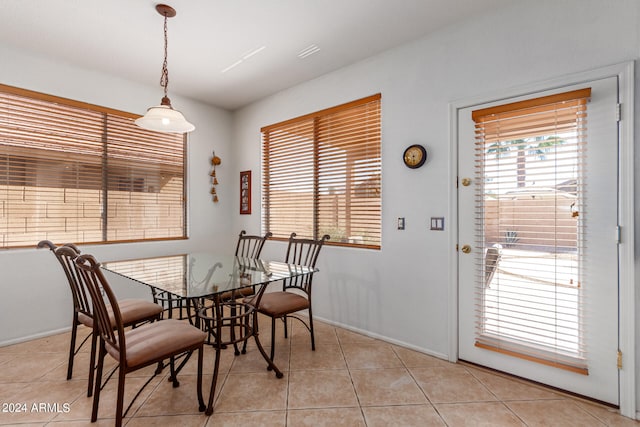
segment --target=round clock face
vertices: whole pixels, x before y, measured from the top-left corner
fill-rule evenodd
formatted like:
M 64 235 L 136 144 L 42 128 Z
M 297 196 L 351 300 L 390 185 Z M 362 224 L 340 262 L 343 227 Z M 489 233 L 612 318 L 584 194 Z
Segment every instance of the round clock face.
M 410 168 L 417 168 L 421 166 L 425 163 L 427 156 L 425 148 L 420 145 L 416 144 L 408 147 L 404 152 L 403 156 L 403 160 L 406 166 Z

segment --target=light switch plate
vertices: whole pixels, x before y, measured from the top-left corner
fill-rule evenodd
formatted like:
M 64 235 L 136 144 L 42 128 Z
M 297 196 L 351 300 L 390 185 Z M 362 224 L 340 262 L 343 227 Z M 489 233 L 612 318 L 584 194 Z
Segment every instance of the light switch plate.
M 439 231 L 443 231 L 444 229 L 444 217 L 431 217 L 431 224 L 430 229 L 432 230 Z
M 400 230 L 404 230 L 405 228 L 405 218 L 403 217 L 399 217 L 397 221 L 397 229 Z

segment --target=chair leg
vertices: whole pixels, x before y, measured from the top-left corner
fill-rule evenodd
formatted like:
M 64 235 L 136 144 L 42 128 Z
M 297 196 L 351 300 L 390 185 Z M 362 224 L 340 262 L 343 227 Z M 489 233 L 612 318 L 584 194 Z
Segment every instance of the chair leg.
M 257 312 L 254 312 L 254 315 L 252 315 L 251 320 L 251 327 L 253 331 L 253 335 L 257 335 L 259 334 Z M 243 345 L 241 352 L 242 354 L 246 354 L 247 348 L 248 343 L 249 339 L 245 339 Z
M 177 379 L 177 373 L 175 367 L 175 358 L 173 355 L 170 359 L 170 379 L 172 382 L 172 386 L 175 388 L 179 387 L 179 382 Z
M 106 349 L 102 340 L 100 340 L 100 346 L 96 374 L 95 389 L 93 395 L 93 404 L 92 411 L 91 422 L 95 422 L 97 419 L 99 403 L 100 396 L 102 384 L 102 377 L 104 361 L 104 358 L 106 354 Z
M 254 321 L 254 316 L 251 316 L 250 324 L 253 331 L 252 333 L 254 334 L 258 334 L 258 326 L 257 322 Z M 249 337 L 244 337 L 246 338 L 242 344 L 242 349 L 241 353 L 243 354 L 247 354 L 247 344 L 249 341 Z M 242 309 L 246 313 L 247 308 L 246 307 Z
M 202 412 L 207 408 L 204 402 L 202 390 L 202 382 L 203 360 L 203 346 L 198 347 L 198 360 L 197 383 L 197 393 L 199 405 L 199 411 Z
M 119 367 L 118 385 L 117 398 L 115 427 L 122 427 L 123 411 L 124 400 L 125 382 L 125 371 L 122 366 Z
M 96 361 L 95 359 L 97 348 L 96 350 L 97 344 L 97 336 L 98 334 L 94 326 L 94 328 L 91 333 L 92 334 L 91 341 L 90 359 L 89 374 L 88 382 L 87 397 L 91 397 L 92 393 L 95 375 L 95 365 Z
M 311 307 L 310 306 L 308 310 L 309 320 L 309 327 L 311 339 L 311 343 L 312 351 L 315 351 L 315 339 L 314 332 L 313 319 Z
M 230 328 L 230 340 L 233 341 L 234 351 L 234 355 L 236 356 L 240 355 L 240 350 L 237 342 L 236 341 L 235 331 L 236 329 L 236 323 L 237 309 L 235 305 L 231 305 L 230 308 L 231 325 Z
M 75 353 L 75 349 L 77 334 L 77 328 L 78 324 L 77 319 L 77 313 L 74 313 L 72 324 L 71 339 L 69 353 L 68 365 L 67 376 L 67 380 L 70 380 L 72 378 L 73 370 L 73 365 Z
M 288 330 L 287 321 L 287 317 L 286 315 L 282 317 L 282 318 L 284 325 L 284 337 L 287 338 L 288 338 Z
M 274 361 L 275 347 L 275 336 L 276 322 L 276 318 L 272 316 L 271 340 L 271 345 L 270 358 L 272 362 Z
M 242 347 L 241 354 L 246 354 L 247 348 L 248 339 L 245 339 Z

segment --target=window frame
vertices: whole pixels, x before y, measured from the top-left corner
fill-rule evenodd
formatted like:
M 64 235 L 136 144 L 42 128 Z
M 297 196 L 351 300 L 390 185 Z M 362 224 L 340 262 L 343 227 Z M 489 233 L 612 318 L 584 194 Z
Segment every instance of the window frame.
M 106 244 L 180 240 L 188 239 L 188 215 L 187 182 L 188 175 L 187 162 L 187 135 L 183 134 L 180 142 L 176 137 L 175 144 L 181 146 L 181 152 L 176 158 L 181 159 L 179 168 L 181 172 L 182 188 L 173 194 L 180 199 L 182 218 L 180 226 L 181 235 L 159 237 L 114 239 L 110 236 L 116 229 L 109 226 L 109 196 L 121 183 L 107 179 L 108 175 L 119 168 L 123 168 L 122 159 L 116 159 L 117 166 L 104 168 L 109 157 L 109 141 L 112 141 L 111 147 L 117 146 L 116 137 L 110 138 L 107 130 L 101 152 L 102 162 L 99 167 L 102 178 L 98 190 L 100 194 L 101 224 L 101 229 L 85 229 L 84 232 L 99 232 L 101 236 L 100 240 L 91 239 L 75 241 L 72 243 L 98 245 Z M 102 114 L 104 123 L 115 118 L 117 122 L 123 119 L 131 121 L 131 126 L 135 126 L 132 122 L 141 115 L 115 109 L 17 87 L 0 84 L 0 92 L 8 95 L 27 98 L 33 101 L 59 105 L 63 108 L 86 110 L 91 114 L 97 113 Z M 10 238 L 6 239 L 7 244 L 0 242 L 0 247 L 4 249 L 14 249 L 32 247 L 31 245 L 13 244 Z M 140 192 L 138 179 L 131 178 L 131 193 Z M 42 230 L 42 239 L 47 238 L 47 233 L 56 233 L 57 230 Z M 129 164 L 125 163 L 123 167 L 127 168 L 137 164 L 131 160 Z M 64 155 L 66 151 L 62 149 L 53 151 Z M 146 136 L 155 134 L 150 131 L 144 131 Z M 67 187 L 63 186 L 64 189 L 73 189 L 78 187 L 71 186 Z M 161 176 L 163 171 L 158 169 L 157 173 Z M 115 128 L 111 134 L 122 128 Z M 36 189 L 40 186 L 28 186 Z M 135 226 L 129 229 L 135 232 Z M 8 159 L 12 156 L 7 153 Z M 77 117 L 83 117 L 79 113 Z M 144 204 L 140 206 L 149 206 Z M 37 178 L 36 174 L 32 175 Z
M 338 238 L 332 235 L 327 245 L 380 250 L 382 237 L 382 178 L 381 93 L 373 95 L 266 126 L 260 128 L 262 137 L 261 150 L 262 155 L 261 170 L 262 186 L 261 223 L 262 233 L 274 232 L 273 240 L 286 241 L 290 235 L 278 235 L 271 224 L 272 220 L 270 192 L 271 183 L 271 152 L 272 134 L 280 130 L 306 126 L 310 129 L 301 130 L 294 138 L 285 137 L 280 140 L 292 139 L 285 147 L 292 149 L 297 145 L 303 145 L 305 154 L 301 157 L 291 154 L 278 158 L 282 162 L 283 158 L 297 161 L 307 155 L 307 159 L 313 166 L 305 165 L 307 169 L 313 169 L 313 173 L 306 174 L 314 176 L 307 185 L 313 189 L 306 192 L 312 206 L 304 222 L 311 229 L 310 236 L 303 237 L 318 239 L 323 235 L 332 233 L 326 230 L 327 207 L 321 205 L 327 203 L 327 187 L 330 178 L 322 177 L 330 167 L 344 166 L 345 170 L 337 180 L 344 180 L 345 213 L 336 216 L 345 222 L 348 232 L 355 222 L 355 228 L 364 233 L 371 231 L 373 238 L 366 243 L 355 243 L 355 238 L 349 235 Z M 357 115 L 348 116 L 350 110 L 355 111 L 359 109 L 366 112 L 358 114 L 375 120 L 374 124 L 360 125 L 348 125 L 346 130 L 336 136 L 321 137 L 323 128 L 332 128 L 324 122 L 337 123 L 345 123 L 350 119 L 361 120 Z M 351 171 L 338 160 L 324 160 L 336 155 L 334 145 L 346 147 L 363 156 L 360 160 L 366 166 L 356 165 L 359 173 Z M 369 204 L 364 201 L 365 208 L 358 209 L 357 202 L 350 199 L 357 198 L 360 193 L 360 199 L 372 197 L 376 200 Z M 353 138 L 349 135 L 349 131 L 367 129 L 364 137 Z M 346 119 L 335 119 L 340 113 L 347 115 Z M 365 219 L 357 219 L 358 213 L 366 215 Z M 300 230 L 292 229 L 288 232 L 296 232 L 300 237 Z M 280 227 L 287 222 L 280 220 Z M 373 196 L 369 195 L 371 190 L 375 190 Z M 374 147 L 374 151 L 369 153 L 370 147 Z M 370 217 L 369 210 L 374 212 Z M 321 168 L 325 163 L 325 171 Z

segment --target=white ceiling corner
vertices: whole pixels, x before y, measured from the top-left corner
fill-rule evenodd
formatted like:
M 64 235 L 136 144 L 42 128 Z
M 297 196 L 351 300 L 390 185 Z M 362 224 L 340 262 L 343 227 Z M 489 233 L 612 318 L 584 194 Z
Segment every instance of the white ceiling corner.
M 514 0 L 193 0 L 166 0 L 178 13 L 168 20 L 170 91 L 230 110 L 236 109 L 268 95 L 353 63 L 471 17 L 486 10 L 506 5 Z M 140 0 L 1 0 L 0 5 L 0 44 L 15 48 L 55 57 L 75 65 L 104 72 L 142 83 L 159 81 L 163 51 L 162 17 L 153 8 L 160 1 Z M 226 72 L 221 71 L 263 45 L 262 50 Z M 314 44 L 319 51 L 301 60 L 297 54 Z

